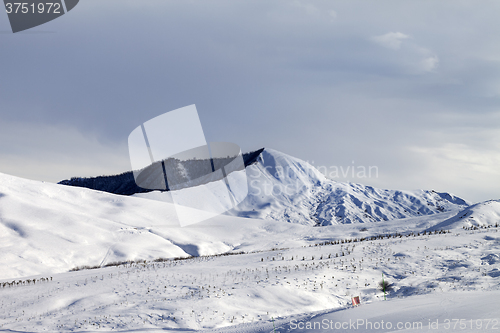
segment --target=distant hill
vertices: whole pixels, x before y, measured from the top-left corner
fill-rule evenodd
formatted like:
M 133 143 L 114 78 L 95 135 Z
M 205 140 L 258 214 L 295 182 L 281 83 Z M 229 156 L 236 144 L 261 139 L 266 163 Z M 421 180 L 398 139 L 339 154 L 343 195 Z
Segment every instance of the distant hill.
M 428 229 L 430 231 L 445 229 L 447 230 L 460 228 L 483 227 L 500 226 L 500 200 L 488 200 L 488 201 L 477 203 L 466 208 L 458 213 L 454 216 Z

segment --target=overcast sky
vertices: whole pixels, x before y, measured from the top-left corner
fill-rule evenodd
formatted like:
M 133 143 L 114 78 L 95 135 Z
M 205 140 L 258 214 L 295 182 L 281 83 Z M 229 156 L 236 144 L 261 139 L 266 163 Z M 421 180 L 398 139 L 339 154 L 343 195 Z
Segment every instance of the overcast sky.
M 450 192 L 473 202 L 500 198 L 500 1 L 384 1 L 214 0 L 200 1 L 178 0 L 82 0 L 71 12 L 53 21 L 25 32 L 12 35 L 6 14 L 0 14 L 0 172 L 27 178 L 54 182 L 74 176 L 91 176 L 119 173 L 130 169 L 127 142 L 129 133 L 141 123 L 170 110 L 196 103 L 207 141 L 237 142 L 245 152 L 267 146 L 332 170 L 374 166 L 378 168 L 378 177 L 339 177 L 334 180 L 355 182 L 391 189 L 429 189 Z

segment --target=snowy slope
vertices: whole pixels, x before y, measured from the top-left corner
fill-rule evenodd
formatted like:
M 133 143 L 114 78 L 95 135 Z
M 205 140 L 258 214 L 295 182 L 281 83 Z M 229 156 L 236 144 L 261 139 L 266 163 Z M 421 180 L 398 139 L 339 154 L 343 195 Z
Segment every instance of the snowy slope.
M 122 196 L 80 188 L 33 181 L 0 174 L 0 268 L 0 279 L 61 272 L 83 265 L 103 265 L 117 261 L 195 256 L 221 253 L 229 251 L 250 251 L 283 247 L 287 244 L 303 245 L 318 239 L 339 237 L 333 230 L 322 234 L 305 226 L 283 222 L 223 216 L 190 227 L 182 228 L 177 224 L 174 207 L 169 203 L 135 197 Z
M 29 277 L 38 281 L 34 284 L 23 278 L 20 283 L 1 287 L 3 282 L 0 278 L 0 329 L 25 332 L 44 331 L 160 331 L 164 330 L 185 331 L 213 329 L 217 332 L 273 332 L 273 321 L 277 332 L 307 331 L 295 326 L 301 323 L 323 321 L 343 322 L 355 319 L 379 323 L 422 322 L 424 328 L 409 332 L 470 332 L 498 330 L 492 327 L 492 319 L 499 320 L 500 262 L 493 257 L 500 249 L 500 227 L 486 229 L 388 238 L 304 247 L 290 240 L 287 248 L 228 256 L 200 257 L 183 260 L 128 264 L 119 266 L 50 275 L 48 280 L 41 280 L 41 276 Z M 345 235 L 354 230 L 352 224 L 310 229 L 323 231 L 330 230 Z M 387 281 L 395 285 L 386 300 L 377 286 L 383 274 Z M 446 320 L 462 319 L 473 327 L 446 327 Z M 356 309 L 350 306 L 351 296 L 360 296 L 362 305 Z M 397 232 L 409 221 L 393 221 L 392 232 Z M 438 329 L 426 329 L 429 321 L 438 321 Z M 361 328 L 357 331 L 399 331 L 394 329 L 386 330 Z M 476 325 L 480 318 L 483 329 L 479 330 Z M 289 234 L 284 230 L 283 238 L 289 238 Z
M 162 257 L 182 257 L 221 253 L 239 246 L 245 240 L 259 238 L 262 246 L 268 241 L 274 242 L 271 229 L 280 232 L 282 225 L 269 229 L 269 238 L 261 236 L 262 221 L 245 220 L 245 223 L 238 223 L 239 218 L 225 218 L 225 227 L 201 225 L 193 228 L 180 228 L 177 223 L 174 207 L 167 203 L 133 197 L 122 196 L 85 189 L 27 180 L 6 175 L 0 174 L 0 246 L 2 255 L 0 257 L 0 278 L 6 278 L 67 271 L 74 267 L 84 265 L 104 265 L 111 262 L 142 259 L 154 259 Z M 234 232 L 234 228 L 243 228 L 245 233 Z
M 316 211 L 318 222 L 323 225 L 335 224 L 376 222 L 418 216 L 435 214 L 440 212 L 453 211 L 468 206 L 468 202 L 451 194 L 425 190 L 403 191 L 378 189 L 360 184 L 346 183 L 330 183 L 325 186 Z
M 247 167 L 247 173 L 249 181 L 249 195 L 238 207 L 227 214 L 236 216 L 285 221 L 307 225 L 324 225 L 377 222 L 410 217 L 434 214 L 447 211 L 454 211 L 467 207 L 470 203 L 451 194 L 425 190 L 409 191 L 385 190 L 352 183 L 340 183 L 327 179 L 316 169 L 308 163 L 280 152 L 266 148 L 261 154 L 256 163 Z
M 271 149 L 266 148 L 260 155 L 256 162 L 246 168 L 248 181 L 248 195 L 245 200 L 238 205 L 236 209 L 231 210 L 227 215 L 292 222 L 302 224 L 313 224 L 311 214 L 314 210 L 315 200 L 322 188 L 322 185 L 328 182 L 324 175 L 307 163 L 299 159 Z
M 500 200 L 490 200 L 485 202 L 475 204 L 470 206 L 459 212 L 454 216 L 436 225 L 428 230 L 450 229 L 493 226 L 496 225 L 500 225 Z
M 225 252 L 254 251 L 293 246 L 302 246 L 316 242 L 386 233 L 394 228 L 390 221 L 373 225 L 369 231 L 360 232 L 358 225 L 340 230 L 334 226 L 317 228 L 280 221 L 245 218 L 224 215 L 190 227 L 180 228 L 176 221 L 174 207 L 169 203 L 135 197 L 120 196 L 86 189 L 33 181 L 0 174 L 0 267 L 0 279 L 13 278 L 42 274 L 50 274 L 67 271 L 77 266 L 90 265 L 103 265 L 118 261 L 211 255 Z M 400 232 L 423 230 L 450 217 L 454 213 L 446 212 L 436 215 L 404 220 L 398 228 Z
M 328 330 L 345 333 L 354 331 L 365 332 L 462 332 L 473 333 L 485 331 L 496 331 L 500 329 L 500 319 L 498 313 L 500 306 L 500 291 L 496 290 L 492 292 L 468 292 L 448 293 L 420 296 L 404 299 L 399 299 L 387 302 L 380 302 L 364 305 L 348 310 L 332 311 L 328 313 L 302 318 L 292 318 L 278 327 L 279 332 L 324 332 Z

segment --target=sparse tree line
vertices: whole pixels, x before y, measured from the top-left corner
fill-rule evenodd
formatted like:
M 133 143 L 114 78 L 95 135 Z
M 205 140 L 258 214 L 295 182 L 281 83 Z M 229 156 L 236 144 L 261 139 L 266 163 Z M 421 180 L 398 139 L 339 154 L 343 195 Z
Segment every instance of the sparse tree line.
M 42 278 L 35 279 L 37 278 L 32 279 L 20 280 L 14 280 L 10 282 L 1 282 L 0 285 L 3 288 L 19 286 L 24 285 L 29 285 L 33 284 L 34 286 L 38 281 L 38 283 L 42 283 L 52 281 L 53 277 L 48 278 L 42 277 Z
M 152 261 L 152 263 L 161 263 L 170 262 L 170 263 L 195 259 L 206 259 L 225 256 L 235 255 L 239 255 L 253 253 L 262 252 L 264 251 L 246 252 L 241 251 L 239 252 L 229 252 L 212 255 L 194 256 L 179 257 L 169 258 L 158 258 Z M 92 266 L 88 265 L 78 266 L 71 269 L 70 271 L 75 271 L 95 269 L 103 268 L 107 267 L 126 266 L 132 267 L 133 266 L 145 266 L 151 263 L 143 259 L 139 259 L 137 260 L 132 260 L 112 262 L 106 264 L 101 266 L 97 265 Z
M 494 227 L 494 228 L 498 228 L 499 226 L 498 222 L 494 225 L 482 226 L 477 226 L 473 225 L 469 227 L 465 227 L 465 226 L 462 227 L 464 230 L 471 231 L 483 229 L 488 229 Z
M 452 231 L 446 230 L 437 230 L 433 232 L 429 231 L 425 231 L 421 233 L 419 232 L 417 233 L 411 232 L 405 235 L 398 233 L 393 234 L 377 235 L 368 237 L 358 238 L 345 239 L 332 241 L 328 241 L 309 245 L 309 247 L 319 246 L 343 244 L 359 242 L 368 241 L 381 240 L 385 238 L 388 239 L 395 238 L 412 237 L 416 237 L 429 235 L 433 235 L 450 233 Z

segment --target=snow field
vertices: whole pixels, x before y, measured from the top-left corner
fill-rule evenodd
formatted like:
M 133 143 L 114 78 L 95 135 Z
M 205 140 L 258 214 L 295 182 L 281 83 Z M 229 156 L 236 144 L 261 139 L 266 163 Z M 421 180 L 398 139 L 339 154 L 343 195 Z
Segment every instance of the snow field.
M 462 230 L 444 234 L 401 236 L 366 241 L 314 246 L 314 244 L 252 253 L 128 264 L 114 267 L 55 274 L 52 281 L 0 288 L 0 328 L 23 331 L 106 330 L 131 331 L 141 329 L 213 329 L 244 324 L 247 330 L 268 328 L 272 318 L 283 328 L 283 323 L 306 313 L 321 311 L 325 312 L 348 308 L 352 296 L 361 296 L 362 305 L 382 302 L 383 294 L 377 286 L 383 272 L 387 280 L 394 284 L 394 289 L 387 294 L 388 303 L 401 299 L 413 299 L 417 295 L 432 295 L 469 292 L 494 292 L 500 290 L 500 282 L 496 273 L 500 267 L 500 260 L 494 255 L 500 251 L 500 236 L 498 227 L 478 230 Z
M 289 318 L 280 322 L 276 330 L 281 333 L 290 332 L 300 333 L 305 332 L 433 332 L 459 332 L 466 333 L 489 332 L 498 332 L 500 328 L 500 318 L 498 310 L 500 306 L 500 291 L 496 290 L 487 293 L 475 292 L 447 292 L 425 295 L 420 295 L 402 299 L 366 304 L 353 309 L 343 309 L 326 313 L 308 315 L 300 318 Z

